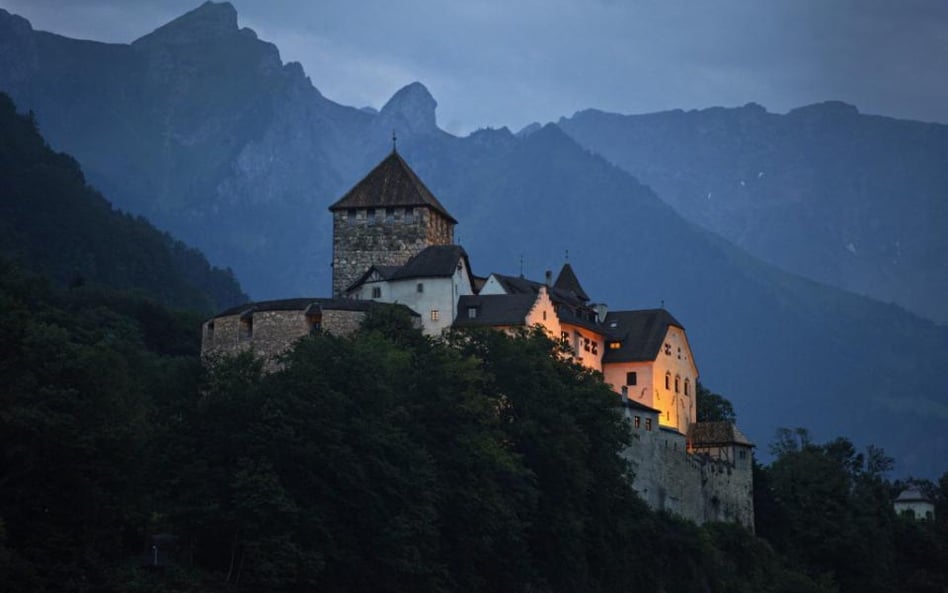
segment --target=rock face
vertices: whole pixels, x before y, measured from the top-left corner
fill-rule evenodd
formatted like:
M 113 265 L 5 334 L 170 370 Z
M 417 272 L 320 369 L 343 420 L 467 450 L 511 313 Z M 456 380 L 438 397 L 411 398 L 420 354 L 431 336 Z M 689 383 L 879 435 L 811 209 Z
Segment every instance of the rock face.
M 786 115 L 771 114 L 755 103 L 740 108 L 625 116 L 589 110 L 561 120 L 559 125 L 582 145 L 599 153 L 653 187 L 660 196 L 686 218 L 721 235 L 755 255 L 782 268 L 828 284 L 902 306 L 941 323 L 948 322 L 948 267 L 941 256 L 948 248 L 948 201 L 945 197 L 948 186 L 948 126 L 861 115 L 856 108 L 836 100 L 795 109 Z

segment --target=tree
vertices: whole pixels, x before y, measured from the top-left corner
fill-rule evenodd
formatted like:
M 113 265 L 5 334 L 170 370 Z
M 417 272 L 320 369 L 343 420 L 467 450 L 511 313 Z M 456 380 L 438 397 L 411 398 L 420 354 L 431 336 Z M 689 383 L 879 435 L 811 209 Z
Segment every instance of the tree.
M 731 402 L 721 395 L 710 391 L 699 382 L 697 385 L 696 404 L 696 421 L 701 422 L 723 421 L 736 422 L 736 415 L 733 409 Z

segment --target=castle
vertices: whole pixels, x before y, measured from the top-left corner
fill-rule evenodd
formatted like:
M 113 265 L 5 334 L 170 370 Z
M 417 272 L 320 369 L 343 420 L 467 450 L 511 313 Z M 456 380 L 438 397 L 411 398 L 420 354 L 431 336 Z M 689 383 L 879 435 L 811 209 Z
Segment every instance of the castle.
M 652 508 L 670 511 L 700 523 L 708 521 L 735 521 L 753 529 L 751 444 L 732 422 L 695 422 L 698 370 L 683 325 L 664 309 L 609 311 L 606 306 L 591 302 L 571 265 L 566 262 L 555 278 L 549 271 L 542 282 L 493 273 L 485 277 L 474 275 L 467 253 L 453 241 L 455 220 L 398 153 L 394 150 L 330 208 L 333 220 L 332 298 L 303 298 L 251 303 L 224 311 L 203 324 L 202 354 L 209 356 L 252 348 L 271 362 L 301 336 L 317 330 L 343 334 L 353 331 L 371 306 L 397 306 L 406 308 L 426 334 L 436 336 L 451 328 L 484 327 L 503 329 L 539 325 L 568 345 L 576 362 L 599 373 L 620 396 L 634 439 L 624 454 L 634 470 L 634 488 Z

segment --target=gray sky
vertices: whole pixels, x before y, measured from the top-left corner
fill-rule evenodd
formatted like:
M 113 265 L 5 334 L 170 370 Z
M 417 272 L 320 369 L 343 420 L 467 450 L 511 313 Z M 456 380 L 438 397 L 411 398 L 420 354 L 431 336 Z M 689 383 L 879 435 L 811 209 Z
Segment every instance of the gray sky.
M 515 130 L 533 121 L 547 122 L 589 107 L 624 113 L 739 105 L 754 101 L 776 112 L 832 98 L 857 105 L 862 112 L 948 123 L 948 0 L 233 0 L 241 24 L 279 47 L 284 61 L 300 61 L 316 87 L 328 98 L 347 105 L 380 107 L 399 88 L 415 80 L 425 83 L 438 102 L 438 124 L 451 133 L 465 134 L 478 128 L 507 126 Z M 0 0 L 0 7 L 28 18 L 35 28 L 74 37 L 127 43 L 199 5 L 201 0 Z

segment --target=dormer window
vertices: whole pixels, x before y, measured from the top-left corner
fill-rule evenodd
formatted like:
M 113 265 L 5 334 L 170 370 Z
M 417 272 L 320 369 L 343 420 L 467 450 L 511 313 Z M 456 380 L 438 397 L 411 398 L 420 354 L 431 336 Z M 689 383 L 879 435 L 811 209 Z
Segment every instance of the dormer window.
M 477 318 L 477 307 L 475 306 L 470 306 L 467 310 L 468 317 L 469 319 L 473 319 Z
M 612 341 L 608 342 L 608 349 L 611 350 L 616 350 L 621 349 L 621 342 L 617 341 Z

